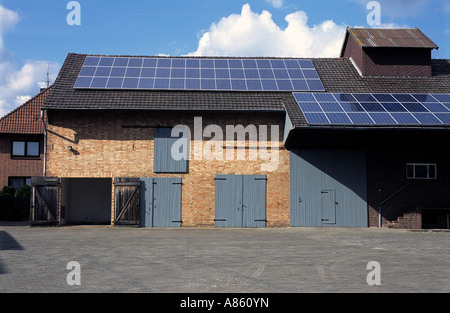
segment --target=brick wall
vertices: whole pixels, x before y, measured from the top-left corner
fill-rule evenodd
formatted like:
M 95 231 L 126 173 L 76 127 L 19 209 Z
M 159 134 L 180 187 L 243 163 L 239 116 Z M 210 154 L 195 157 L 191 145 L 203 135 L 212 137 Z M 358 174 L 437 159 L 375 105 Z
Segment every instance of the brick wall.
M 8 185 L 8 177 L 25 177 L 42 176 L 43 174 L 43 135 L 14 135 L 0 134 L 0 189 Z M 12 141 L 15 140 L 19 140 L 40 141 L 40 157 L 11 157 Z
M 153 170 L 154 138 L 154 126 L 174 126 L 180 124 L 189 126 L 193 138 L 194 134 L 194 117 L 202 116 L 203 128 L 211 124 L 219 125 L 225 131 L 227 125 L 270 125 L 279 125 L 279 139 L 278 146 L 282 148 L 282 140 L 284 125 L 284 114 L 268 113 L 239 113 L 221 112 L 196 114 L 192 112 L 90 112 L 52 112 L 49 124 L 47 170 L 47 175 L 65 178 L 76 178 L 80 177 L 91 178 L 138 177 L 183 177 L 182 194 L 182 214 L 183 226 L 201 226 L 214 225 L 214 198 L 215 187 L 214 174 L 262 174 L 267 175 L 267 211 L 268 227 L 289 226 L 289 152 L 283 148 L 279 149 L 279 159 L 278 168 L 272 172 L 263 171 L 260 165 L 270 161 L 259 160 L 248 160 L 248 153 L 245 160 L 195 160 L 191 152 L 188 174 L 155 174 Z M 142 126 L 143 128 L 126 128 L 122 126 Z M 238 151 L 245 143 L 236 143 Z M 209 142 L 210 138 L 203 138 L 202 144 Z M 72 146 L 73 151 L 69 151 L 68 146 Z M 115 207 L 113 201 L 111 210 Z

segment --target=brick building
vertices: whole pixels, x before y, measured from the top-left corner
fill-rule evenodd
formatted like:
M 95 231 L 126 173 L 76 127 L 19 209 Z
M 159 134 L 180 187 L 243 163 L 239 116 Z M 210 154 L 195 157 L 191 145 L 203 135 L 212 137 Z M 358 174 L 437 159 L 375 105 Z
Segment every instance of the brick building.
M 348 29 L 340 58 L 297 59 L 293 58 L 247 58 L 116 56 L 69 54 L 43 107 L 48 115 L 47 158 L 47 177 L 33 178 L 32 224 L 95 223 L 149 227 L 209 226 L 224 227 L 275 227 L 298 226 L 333 227 L 398 227 L 402 228 L 447 227 L 450 203 L 449 153 L 442 147 L 449 143 L 450 109 L 450 60 L 431 60 L 431 51 L 438 47 L 417 29 L 403 30 L 380 30 Z
M 18 188 L 25 184 L 31 185 L 31 177 L 43 175 L 44 165 L 44 127 L 41 118 L 41 112 L 46 98 L 50 91 L 51 87 L 40 90 L 39 94 L 0 119 L 0 189 L 4 186 L 13 186 Z

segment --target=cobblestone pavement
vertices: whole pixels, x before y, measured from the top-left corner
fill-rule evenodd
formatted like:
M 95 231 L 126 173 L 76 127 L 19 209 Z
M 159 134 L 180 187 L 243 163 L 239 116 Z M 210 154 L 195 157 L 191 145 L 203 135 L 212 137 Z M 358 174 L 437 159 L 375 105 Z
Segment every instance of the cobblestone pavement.
M 136 229 L 86 226 L 53 228 L 31 228 L 27 226 L 0 226 L 0 292 L 7 293 L 52 292 L 91 292 L 214 293 L 278 293 L 325 292 L 450 292 L 450 233 L 380 229 L 317 228 L 243 229 L 186 228 L 176 229 Z M 80 285 L 69 286 L 67 277 L 75 273 L 66 264 L 74 260 L 80 264 Z M 369 286 L 367 277 L 374 278 L 374 268 L 366 268 L 371 260 L 380 264 L 380 285 Z

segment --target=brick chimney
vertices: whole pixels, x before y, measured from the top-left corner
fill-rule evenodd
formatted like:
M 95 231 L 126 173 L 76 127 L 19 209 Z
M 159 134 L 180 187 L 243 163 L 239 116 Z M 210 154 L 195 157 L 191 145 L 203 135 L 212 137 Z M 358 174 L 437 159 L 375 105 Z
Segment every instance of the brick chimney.
M 355 28 L 347 28 L 344 42 L 340 57 L 350 58 L 360 74 L 363 76 L 404 77 L 429 77 L 432 75 L 431 62 L 431 51 L 439 47 L 434 43 L 417 28 L 411 29 L 377 29 Z

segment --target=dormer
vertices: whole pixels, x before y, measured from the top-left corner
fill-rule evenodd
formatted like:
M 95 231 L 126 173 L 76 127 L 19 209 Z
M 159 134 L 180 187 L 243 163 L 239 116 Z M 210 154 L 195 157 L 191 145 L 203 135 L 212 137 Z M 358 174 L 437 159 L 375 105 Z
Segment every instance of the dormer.
M 350 58 L 357 69 L 361 76 L 404 77 L 429 77 L 432 75 L 431 62 L 431 51 L 439 47 L 434 43 L 417 28 L 409 29 L 387 29 L 347 28 L 344 43 L 340 57 Z

